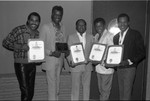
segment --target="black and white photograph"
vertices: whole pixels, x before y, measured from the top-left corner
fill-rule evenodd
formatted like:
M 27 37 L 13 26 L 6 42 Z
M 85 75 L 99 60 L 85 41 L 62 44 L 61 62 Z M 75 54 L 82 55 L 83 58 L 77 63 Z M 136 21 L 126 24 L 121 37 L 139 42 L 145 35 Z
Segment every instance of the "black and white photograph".
M 1 21 L 0 30 L 0 82 L 0 101 L 68 101 L 100 101 L 123 100 L 150 100 L 150 31 L 150 0 L 0 0 L 0 23 Z M 69 48 L 75 45 L 75 48 Z

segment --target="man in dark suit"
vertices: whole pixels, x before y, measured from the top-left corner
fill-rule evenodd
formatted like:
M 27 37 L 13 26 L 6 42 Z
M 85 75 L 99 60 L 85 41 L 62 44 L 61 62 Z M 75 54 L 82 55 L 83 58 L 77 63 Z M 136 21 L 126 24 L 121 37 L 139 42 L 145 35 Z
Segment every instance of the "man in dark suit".
M 144 41 L 142 35 L 137 31 L 130 28 L 129 23 L 130 20 L 128 15 L 123 13 L 124 14 L 120 14 L 117 19 L 118 21 L 118 26 L 121 31 L 119 32 L 121 33 L 116 34 L 113 39 L 115 45 L 124 45 L 123 59 L 121 63 L 120 62 L 118 69 L 117 67 L 117 71 L 119 87 L 120 100 L 130 100 L 131 98 L 131 94 L 135 77 L 136 72 L 136 68 L 139 62 L 141 62 L 145 57 L 145 52 Z

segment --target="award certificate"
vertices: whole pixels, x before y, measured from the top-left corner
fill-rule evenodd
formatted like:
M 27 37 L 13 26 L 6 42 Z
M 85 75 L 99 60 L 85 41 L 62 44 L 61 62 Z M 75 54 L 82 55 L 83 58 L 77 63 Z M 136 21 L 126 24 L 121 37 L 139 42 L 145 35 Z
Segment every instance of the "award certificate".
M 45 56 L 44 51 L 44 42 L 42 40 L 36 39 L 29 39 L 28 42 L 29 49 L 28 54 L 28 62 L 37 62 L 44 61 Z
M 111 67 L 116 66 L 122 61 L 123 49 L 123 45 L 112 45 L 108 47 L 106 59 L 106 66 Z
M 94 43 L 92 46 L 91 53 L 90 51 L 89 59 L 92 61 L 101 62 L 104 56 L 104 54 L 106 50 L 106 45 L 98 43 Z
M 77 44 L 70 46 L 70 49 L 72 57 L 74 63 L 76 64 L 80 63 L 85 62 L 85 57 L 83 47 L 81 43 Z

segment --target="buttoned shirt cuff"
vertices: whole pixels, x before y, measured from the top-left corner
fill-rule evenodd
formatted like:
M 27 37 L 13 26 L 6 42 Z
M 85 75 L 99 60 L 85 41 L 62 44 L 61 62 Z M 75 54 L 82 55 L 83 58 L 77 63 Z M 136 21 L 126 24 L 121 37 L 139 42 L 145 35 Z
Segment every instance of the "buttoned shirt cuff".
M 132 65 L 133 63 L 133 61 L 132 63 L 130 59 L 128 59 L 129 65 Z

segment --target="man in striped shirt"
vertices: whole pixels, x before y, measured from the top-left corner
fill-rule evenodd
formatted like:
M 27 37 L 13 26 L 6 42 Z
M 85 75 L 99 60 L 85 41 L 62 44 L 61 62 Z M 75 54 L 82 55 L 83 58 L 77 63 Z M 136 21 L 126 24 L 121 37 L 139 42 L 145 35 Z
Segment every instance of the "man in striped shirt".
M 28 63 L 28 58 L 27 53 L 29 49 L 28 44 L 28 39 L 34 39 L 39 37 L 39 31 L 37 30 L 40 24 L 40 21 L 41 19 L 39 14 L 35 12 L 31 12 L 33 13 L 30 13 L 27 19 L 27 20 L 26 24 L 19 26 L 13 29 L 3 41 L 3 44 L 2 42 L 3 47 L 11 51 L 13 51 L 14 55 L 14 65 L 15 71 L 19 84 L 21 92 L 21 101 L 31 101 L 33 97 L 34 93 L 35 73 L 36 75 L 36 64 L 34 63 Z

